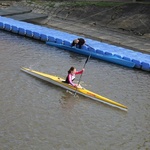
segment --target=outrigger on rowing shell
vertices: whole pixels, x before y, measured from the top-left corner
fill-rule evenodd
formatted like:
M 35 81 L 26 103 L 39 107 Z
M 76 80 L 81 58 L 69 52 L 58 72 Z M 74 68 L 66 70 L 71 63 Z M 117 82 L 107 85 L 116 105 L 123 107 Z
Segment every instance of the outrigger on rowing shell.
M 44 80 L 49 82 L 55 85 L 59 86 L 63 88 L 71 91 L 73 92 L 77 91 L 75 92 L 77 93 L 84 96 L 100 102 L 102 102 L 109 105 L 116 107 L 123 110 L 127 111 L 127 107 L 124 105 L 107 98 L 95 93 L 88 90 L 84 88 L 77 88 L 77 89 L 71 85 L 68 84 L 64 82 L 65 80 L 59 77 L 48 74 L 41 72 L 30 69 L 23 67 L 22 66 L 21 70 L 29 74 Z

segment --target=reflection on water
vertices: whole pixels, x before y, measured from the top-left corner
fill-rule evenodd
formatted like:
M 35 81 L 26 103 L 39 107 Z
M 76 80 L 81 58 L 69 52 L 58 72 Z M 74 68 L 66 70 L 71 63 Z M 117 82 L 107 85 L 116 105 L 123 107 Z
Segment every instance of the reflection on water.
M 150 113 L 149 115 L 150 104 L 149 100 L 150 94 L 150 74 L 147 72 L 130 69 L 101 61 L 99 60 L 90 59 L 86 65 L 85 71 L 82 77 L 81 85 L 86 88 L 128 106 L 128 111 L 127 113 L 95 101 L 89 99 L 82 96 L 75 97 L 63 89 L 29 75 L 19 70 L 21 66 L 23 66 L 62 77 L 66 77 L 67 72 L 70 66 L 75 66 L 78 70 L 82 69 L 84 62 L 85 64 L 86 57 L 48 46 L 44 43 L 5 32 L 0 31 L 0 84 L 1 82 L 0 91 L 0 146 L 2 150 L 14 149 L 17 150 L 23 149 L 28 150 L 32 149 L 57 150 L 68 149 L 72 150 L 76 149 L 93 150 L 105 149 L 110 150 L 124 149 L 128 150 L 135 149 L 144 150 L 149 149 L 150 142 L 149 138 L 150 132 Z M 77 76 L 76 81 L 80 78 Z
M 74 104 L 75 105 L 79 102 L 78 99 L 79 101 L 79 96 L 78 95 L 74 96 L 74 93 L 70 91 L 66 90 L 64 93 L 64 96 L 63 94 L 60 100 L 60 104 L 62 105 L 62 109 L 63 108 L 66 110 L 72 110 L 74 108 Z

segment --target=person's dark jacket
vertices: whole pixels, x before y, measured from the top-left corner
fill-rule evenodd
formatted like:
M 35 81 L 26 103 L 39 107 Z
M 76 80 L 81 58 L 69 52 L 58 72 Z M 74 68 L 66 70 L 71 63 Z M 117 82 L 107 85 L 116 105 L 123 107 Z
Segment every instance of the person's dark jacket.
M 75 39 L 72 43 L 71 46 L 72 47 L 76 45 L 77 47 L 78 45 L 81 50 L 81 46 L 85 44 L 85 40 L 82 38 L 80 38 L 76 39 L 80 41 L 77 43 L 75 43 Z

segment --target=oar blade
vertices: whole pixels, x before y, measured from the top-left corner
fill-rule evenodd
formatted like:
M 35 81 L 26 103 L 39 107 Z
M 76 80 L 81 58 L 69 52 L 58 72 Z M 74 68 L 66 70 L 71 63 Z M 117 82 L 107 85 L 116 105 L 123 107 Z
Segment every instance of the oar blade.
M 92 55 L 89 55 L 86 60 L 85 65 L 87 63 L 91 56 Z

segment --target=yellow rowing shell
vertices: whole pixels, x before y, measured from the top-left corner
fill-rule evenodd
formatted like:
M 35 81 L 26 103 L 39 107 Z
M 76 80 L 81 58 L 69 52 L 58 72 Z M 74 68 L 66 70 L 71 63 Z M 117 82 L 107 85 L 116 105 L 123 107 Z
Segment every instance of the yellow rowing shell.
M 22 67 L 21 70 L 27 73 L 44 80 L 49 82 L 53 84 L 61 87 L 74 92 L 77 91 L 75 92 L 84 96 L 92 99 L 98 101 L 102 102 L 107 104 L 121 109 L 127 111 L 127 107 L 124 105 L 107 98 L 95 93 L 88 90 L 84 88 L 77 88 L 77 89 L 71 85 L 64 82 L 65 80 L 57 76 L 55 76 L 41 72 L 26 68 Z

